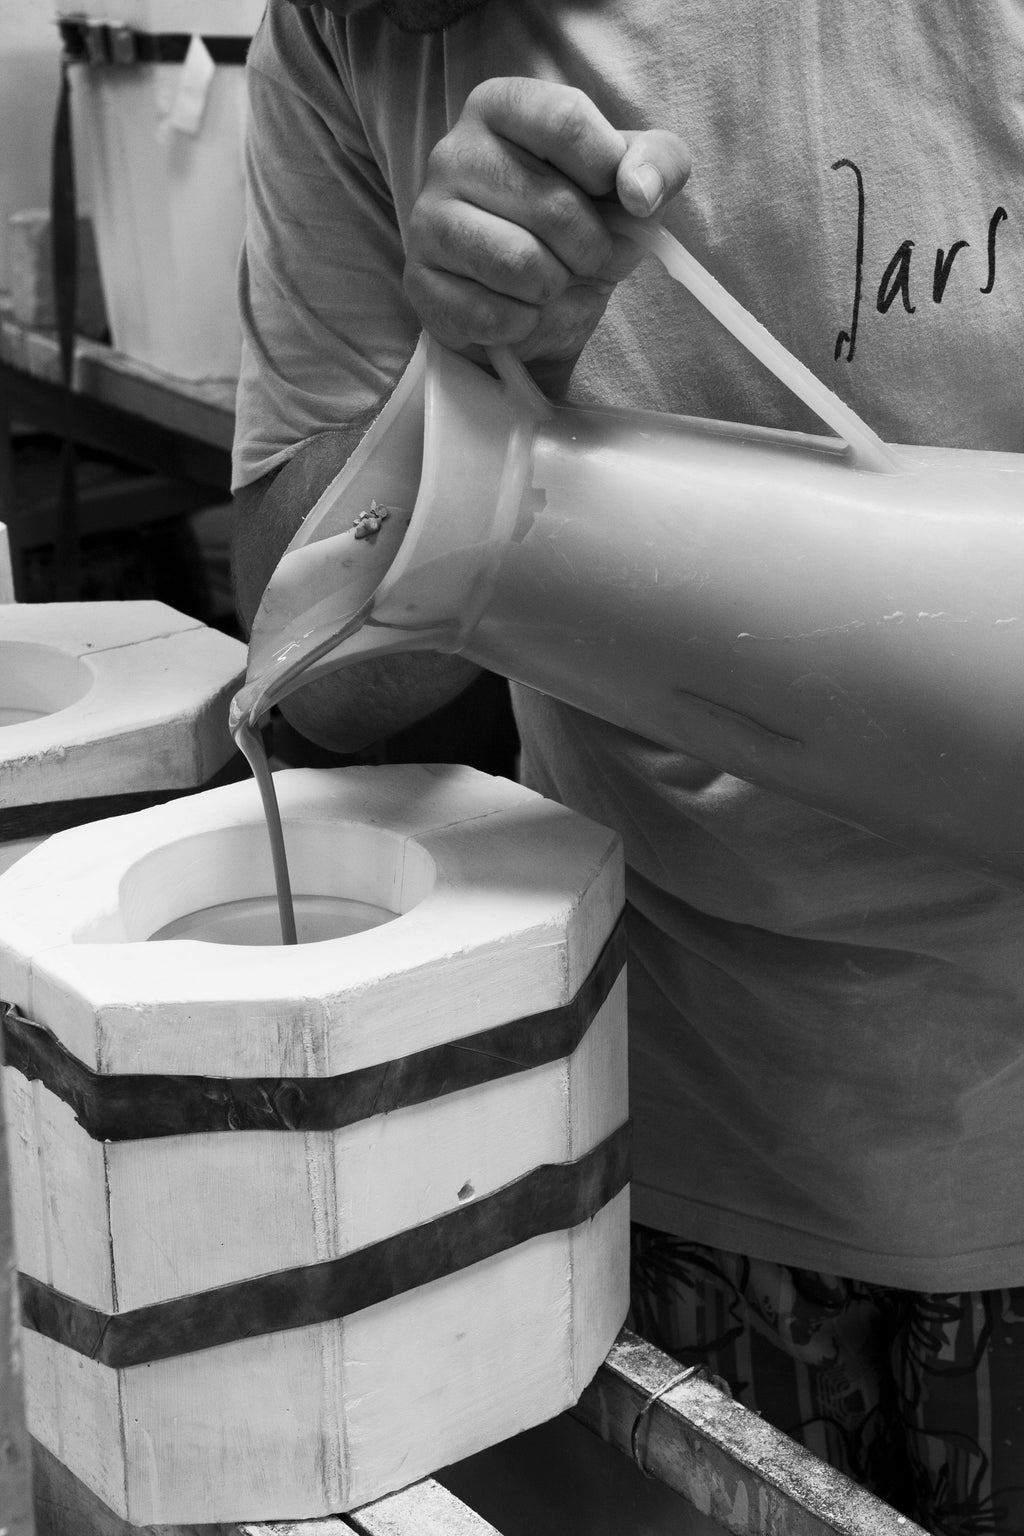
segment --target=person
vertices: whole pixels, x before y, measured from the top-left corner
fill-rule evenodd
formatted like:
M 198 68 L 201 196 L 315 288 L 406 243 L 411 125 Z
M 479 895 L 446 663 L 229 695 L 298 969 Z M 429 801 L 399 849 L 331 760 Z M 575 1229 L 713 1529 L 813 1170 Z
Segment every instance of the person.
M 763 323 L 888 441 L 1022 451 L 1024 438 L 1020 367 L 1024 122 L 1018 98 L 1024 19 L 1020 6 L 936 7 L 923 0 L 797 5 L 771 0 L 272 0 L 250 53 L 249 204 L 240 282 L 244 343 L 235 452 L 237 595 L 246 623 L 293 531 L 380 410 L 424 329 L 476 359 L 487 344 L 511 345 L 549 395 L 817 432 L 822 426 L 652 264 L 605 231 L 602 200 L 665 223 Z M 628 865 L 635 1326 L 685 1361 L 703 1359 L 751 1406 L 932 1531 L 1024 1532 L 1024 901 L 1017 883 L 919 846 L 911 848 L 522 688 L 513 688 L 525 783 L 622 832 Z M 405 655 L 340 671 L 291 696 L 290 718 L 311 739 L 349 753 L 450 701 L 476 674 L 461 656 Z

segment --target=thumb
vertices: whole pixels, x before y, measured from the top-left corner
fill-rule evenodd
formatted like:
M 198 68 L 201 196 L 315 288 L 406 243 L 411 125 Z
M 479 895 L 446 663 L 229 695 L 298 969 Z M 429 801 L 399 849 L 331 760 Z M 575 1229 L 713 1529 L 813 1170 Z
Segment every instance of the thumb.
M 679 136 L 668 130 L 646 130 L 622 131 L 628 147 L 617 168 L 616 191 L 620 202 L 627 211 L 637 217 L 646 218 L 658 212 L 679 193 L 690 173 L 691 162 L 687 147 Z

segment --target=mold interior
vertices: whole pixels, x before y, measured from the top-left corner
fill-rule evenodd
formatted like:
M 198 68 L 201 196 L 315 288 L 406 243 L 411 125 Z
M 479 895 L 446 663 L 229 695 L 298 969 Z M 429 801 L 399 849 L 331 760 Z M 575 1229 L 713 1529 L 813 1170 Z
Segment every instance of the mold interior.
M 92 672 L 83 660 L 41 643 L 16 641 L 0 641 L 0 727 L 20 724 L 59 712 L 75 703 L 85 695 L 92 683 Z
M 263 820 L 190 834 L 143 854 L 120 878 L 118 908 L 76 936 L 79 942 L 129 942 L 188 938 L 224 945 L 273 945 L 281 943 L 272 864 Z M 352 822 L 291 819 L 285 813 L 284 824 L 300 944 L 353 935 L 393 920 L 423 901 L 435 882 L 435 865 L 429 854 L 413 840 L 379 827 Z

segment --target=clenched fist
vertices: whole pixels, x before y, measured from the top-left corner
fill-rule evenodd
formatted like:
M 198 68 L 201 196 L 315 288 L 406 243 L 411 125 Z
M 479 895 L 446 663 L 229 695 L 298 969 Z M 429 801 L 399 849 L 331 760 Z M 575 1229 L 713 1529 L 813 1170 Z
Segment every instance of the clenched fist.
M 613 287 L 636 266 L 640 253 L 633 243 L 610 236 L 595 204 L 614 200 L 641 219 L 655 215 L 679 192 L 689 172 L 689 156 L 679 136 L 664 130 L 624 132 L 615 128 L 580 90 L 559 83 L 525 78 L 503 78 L 486 81 L 472 92 L 457 123 L 432 151 L 423 188 L 412 211 L 405 273 L 405 290 L 424 327 L 451 349 L 464 352 L 479 346 L 510 346 L 523 360 L 571 367 L 600 319 Z

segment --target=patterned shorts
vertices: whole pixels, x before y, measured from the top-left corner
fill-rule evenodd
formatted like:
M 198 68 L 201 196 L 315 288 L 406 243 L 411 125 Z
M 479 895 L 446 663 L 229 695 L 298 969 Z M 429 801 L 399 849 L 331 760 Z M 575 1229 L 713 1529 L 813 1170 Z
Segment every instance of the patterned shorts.
M 641 1226 L 633 1226 L 631 1327 L 684 1364 L 702 1362 L 730 1385 L 735 1398 L 927 1529 L 945 1536 L 1024 1536 L 1024 1289 L 934 1295 L 884 1287 L 752 1259 L 702 1246 Z

